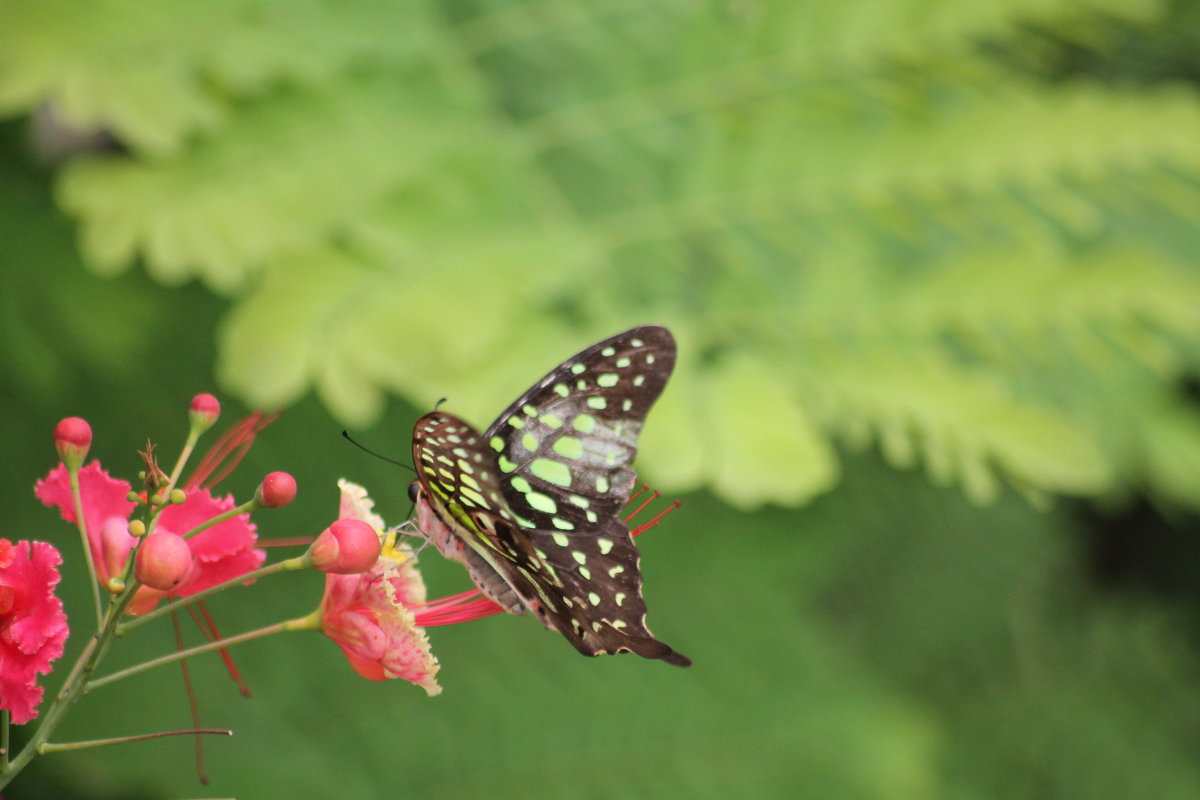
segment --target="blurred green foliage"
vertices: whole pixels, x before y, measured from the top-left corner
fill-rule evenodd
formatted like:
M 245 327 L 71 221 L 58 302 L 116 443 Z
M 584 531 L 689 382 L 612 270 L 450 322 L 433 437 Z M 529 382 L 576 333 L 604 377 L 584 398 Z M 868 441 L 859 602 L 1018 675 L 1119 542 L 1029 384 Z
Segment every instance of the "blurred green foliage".
M 378 421 L 388 391 L 424 406 L 443 396 L 481 425 L 566 349 L 641 321 L 669 323 L 686 344 L 678 374 L 650 433 L 642 468 L 667 490 L 709 487 L 740 507 L 800 503 L 837 484 L 833 439 L 878 444 L 893 465 L 923 464 L 936 482 L 958 482 L 978 501 L 996 498 L 1002 478 L 1029 496 L 1122 494 L 1134 488 L 1194 506 L 1200 501 L 1200 420 L 1178 397 L 1176 382 L 1195 363 L 1200 293 L 1193 271 L 1200 214 L 1200 110 L 1193 87 L 1133 73 L 1123 82 L 1099 67 L 1066 74 L 1069 53 L 1121 55 L 1134 35 L 1187 51 L 1175 25 L 1194 22 L 1194 12 L 1150 0 L 1028 0 L 984 4 L 875 0 L 850 7 L 788 0 L 562 3 L 543 0 L 457 0 L 429 3 L 227 0 L 195 6 L 8 0 L 0 9 L 7 46 L 0 78 L 0 110 L 40 112 L 44 130 L 102 130 L 124 149 L 68 158 L 56 177 L 58 201 L 78 222 L 84 260 L 97 274 L 117 274 L 137 262 L 167 286 L 198 278 L 231 301 L 218 333 L 217 372 L 224 387 L 255 407 L 286 407 L 313 389 L 336 417 L 356 426 Z
M 505 617 L 432 631 L 445 695 L 358 680 L 320 636 L 278 637 L 234 652 L 255 693 L 243 703 L 214 660 L 194 661 L 205 723 L 235 728 L 236 739 L 208 742 L 209 790 L 196 786 L 184 738 L 39 759 L 8 797 L 379 796 L 476 797 L 1193 798 L 1200 783 L 1199 593 L 1200 415 L 1186 389 L 1200 359 L 1200 104 L 1200 4 L 1143 0 L 822 3 L 785 0 L 444 0 L 438 3 L 228 0 L 206 3 L 0 0 L 0 183 L 0 395 L 5 421 L 5 536 L 53 540 L 68 554 L 63 587 L 72 619 L 86 619 L 88 598 L 70 529 L 32 499 L 30 484 L 51 467 L 50 429 L 61 416 L 82 414 L 96 429 L 95 457 L 127 477 L 147 436 L 169 451 L 181 440 L 187 398 L 218 386 L 229 407 L 288 406 L 226 488 L 244 498 L 266 470 L 292 470 L 302 489 L 296 505 L 258 518 L 264 536 L 313 535 L 335 514 L 337 476 L 367 484 L 391 523 L 407 514 L 403 476 L 338 442 L 343 423 L 386 452 L 407 453 L 412 417 L 439 397 L 481 426 L 547 368 L 590 341 L 640 321 L 670 324 L 682 345 L 678 373 L 647 425 L 638 466 L 685 505 L 642 542 L 651 628 L 697 661 L 686 673 L 625 658 L 585 660 L 528 620 Z M 179 674 L 165 671 L 85 697 L 57 738 L 75 739 L 187 726 Z M 212 603 L 230 633 L 307 612 L 319 599 L 319 578 L 289 574 Z M 121 644 L 130 664 L 170 648 L 170 631 L 154 627 Z M 465 587 L 460 568 L 424 559 L 435 595 Z M 118 146 L 73 148 L 70 130 L 109 136 Z M 29 141 L 54 157 L 41 167 Z

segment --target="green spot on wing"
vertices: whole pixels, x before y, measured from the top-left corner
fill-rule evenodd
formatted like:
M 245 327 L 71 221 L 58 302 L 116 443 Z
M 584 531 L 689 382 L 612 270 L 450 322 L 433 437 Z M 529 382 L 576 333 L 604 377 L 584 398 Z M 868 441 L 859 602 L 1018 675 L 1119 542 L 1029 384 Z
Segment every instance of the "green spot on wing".
M 537 458 L 530 465 L 530 470 L 534 475 L 543 480 L 561 487 L 569 487 L 572 482 L 572 476 L 567 466 L 561 462 L 546 458 Z
M 565 458 L 573 460 L 580 458 L 583 454 L 583 448 L 582 441 L 576 437 L 566 436 L 560 436 L 554 443 L 552 448 L 555 453 Z
M 593 432 L 596 426 L 596 419 L 593 415 L 585 413 L 580 413 L 573 420 L 573 427 L 578 431 L 585 434 Z
M 547 495 L 534 491 L 529 491 L 525 493 L 525 497 L 530 506 L 537 510 L 541 511 L 548 514 L 555 514 L 557 511 L 557 505 L 555 501 Z

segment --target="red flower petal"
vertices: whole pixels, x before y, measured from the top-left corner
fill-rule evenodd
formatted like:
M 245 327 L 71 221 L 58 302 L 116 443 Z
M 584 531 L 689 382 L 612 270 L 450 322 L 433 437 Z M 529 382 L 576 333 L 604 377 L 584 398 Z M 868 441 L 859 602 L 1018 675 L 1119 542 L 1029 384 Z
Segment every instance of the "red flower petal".
M 53 593 L 60 579 L 57 567 L 61 562 L 61 556 L 52 545 L 42 542 L 21 541 L 15 546 L 11 562 L 0 570 L 0 584 L 12 591 L 12 605 L 0 619 L 0 707 L 10 710 L 13 723 L 22 724 L 36 717 L 36 709 L 44 690 L 36 684 L 37 675 L 49 673 L 51 662 L 60 657 L 69 631 L 61 601 Z

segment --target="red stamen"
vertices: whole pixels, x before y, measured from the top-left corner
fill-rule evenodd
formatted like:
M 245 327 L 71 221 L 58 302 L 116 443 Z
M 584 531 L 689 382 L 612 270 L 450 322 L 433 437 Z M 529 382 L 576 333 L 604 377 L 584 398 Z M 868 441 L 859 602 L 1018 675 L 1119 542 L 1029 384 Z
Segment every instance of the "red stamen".
M 669 513 L 679 508 L 681 504 L 679 500 L 674 500 L 670 505 L 646 522 L 639 525 L 631 531 L 631 536 L 635 537 L 649 530 L 654 527 Z
M 190 679 L 190 673 L 186 658 L 179 662 L 185 685 L 189 708 L 194 728 L 201 729 L 198 707 L 193 685 Z M 204 770 L 202 736 L 198 732 L 194 737 L 195 760 L 197 776 L 202 785 L 208 785 L 208 780 Z M 172 622 L 177 651 L 185 649 L 177 611 L 170 614 Z
M 625 503 L 625 507 L 631 504 L 646 491 L 649 487 L 648 483 L 643 482 L 640 488 L 629 497 Z
M 250 697 L 250 690 L 248 686 L 243 680 L 227 648 L 222 648 L 217 651 L 223 662 L 231 678 L 237 686 L 241 694 L 245 697 Z M 204 602 L 200 601 L 196 603 L 199 613 L 203 615 L 203 622 L 196 620 L 199 626 L 212 641 L 220 640 L 222 637 Z
M 184 489 L 193 489 L 199 486 L 210 489 L 226 477 L 242 459 L 253 443 L 256 436 L 279 416 L 279 412 L 266 413 L 254 412 L 241 420 L 224 433 L 202 459 L 184 485 Z
M 453 596 L 462 600 L 452 604 L 440 601 L 430 604 L 427 610 L 419 611 L 414 615 L 416 624 L 421 627 L 432 627 L 467 622 L 503 613 L 503 609 L 489 599 L 479 596 L 474 599 L 464 599 L 469 595 L 478 595 L 479 592 L 469 592 Z
M 647 499 L 625 518 L 625 523 L 628 524 L 648 506 L 661 496 L 659 492 L 656 489 Z M 647 487 L 643 486 L 643 491 Z M 639 495 L 642 493 L 640 490 Z

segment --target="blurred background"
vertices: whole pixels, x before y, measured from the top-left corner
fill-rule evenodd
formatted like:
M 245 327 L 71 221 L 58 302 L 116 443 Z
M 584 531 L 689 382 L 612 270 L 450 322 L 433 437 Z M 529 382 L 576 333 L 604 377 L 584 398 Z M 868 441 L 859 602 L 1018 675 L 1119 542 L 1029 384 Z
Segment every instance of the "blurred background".
M 210 787 L 198 785 L 187 737 L 39 758 L 5 793 L 10 798 L 346 797 L 787 798 L 1194 798 L 1200 795 L 1200 346 L 1200 4 L 1192 0 L 1010 0 L 991 2 L 752 0 L 215 0 L 207 3 L 57 0 L 1 0 L 0 18 L 0 361 L 5 537 L 51 540 L 65 553 L 63 595 L 76 629 L 62 665 L 81 648 L 89 594 L 74 531 L 34 499 L 31 485 L 56 463 L 50 433 L 61 416 L 85 416 L 96 434 L 91 453 L 112 473 L 132 479 L 147 437 L 173 460 L 193 393 L 212 390 L 226 406 L 218 431 L 252 408 L 284 410 L 222 489 L 246 499 L 268 470 L 292 471 L 301 489 L 292 507 L 256 516 L 262 537 L 313 536 L 336 515 L 339 476 L 366 485 L 389 523 L 405 519 L 407 474 L 341 441 L 344 426 L 375 449 L 407 459 L 413 420 L 437 401 L 481 427 L 550 367 L 592 341 L 644 321 L 670 325 L 680 343 L 680 366 L 643 434 L 638 470 L 683 507 L 640 541 L 652 630 L 696 662 L 686 671 L 632 658 L 585 659 L 529 619 L 502 617 L 430 630 L 444 694 L 358 679 L 323 636 L 292 633 L 233 651 L 253 695 L 243 700 L 215 657 L 191 660 L 203 722 L 237 732 L 205 743 Z M 191 727 L 180 672 L 172 666 L 84 697 L 54 738 L 61 741 Z M 320 600 L 321 577 L 290 573 L 214 599 L 210 608 L 227 635 L 306 613 Z M 169 624 L 142 628 L 113 654 L 110 669 L 173 649 Z M 468 588 L 461 568 L 427 556 L 421 563 L 434 597 Z

